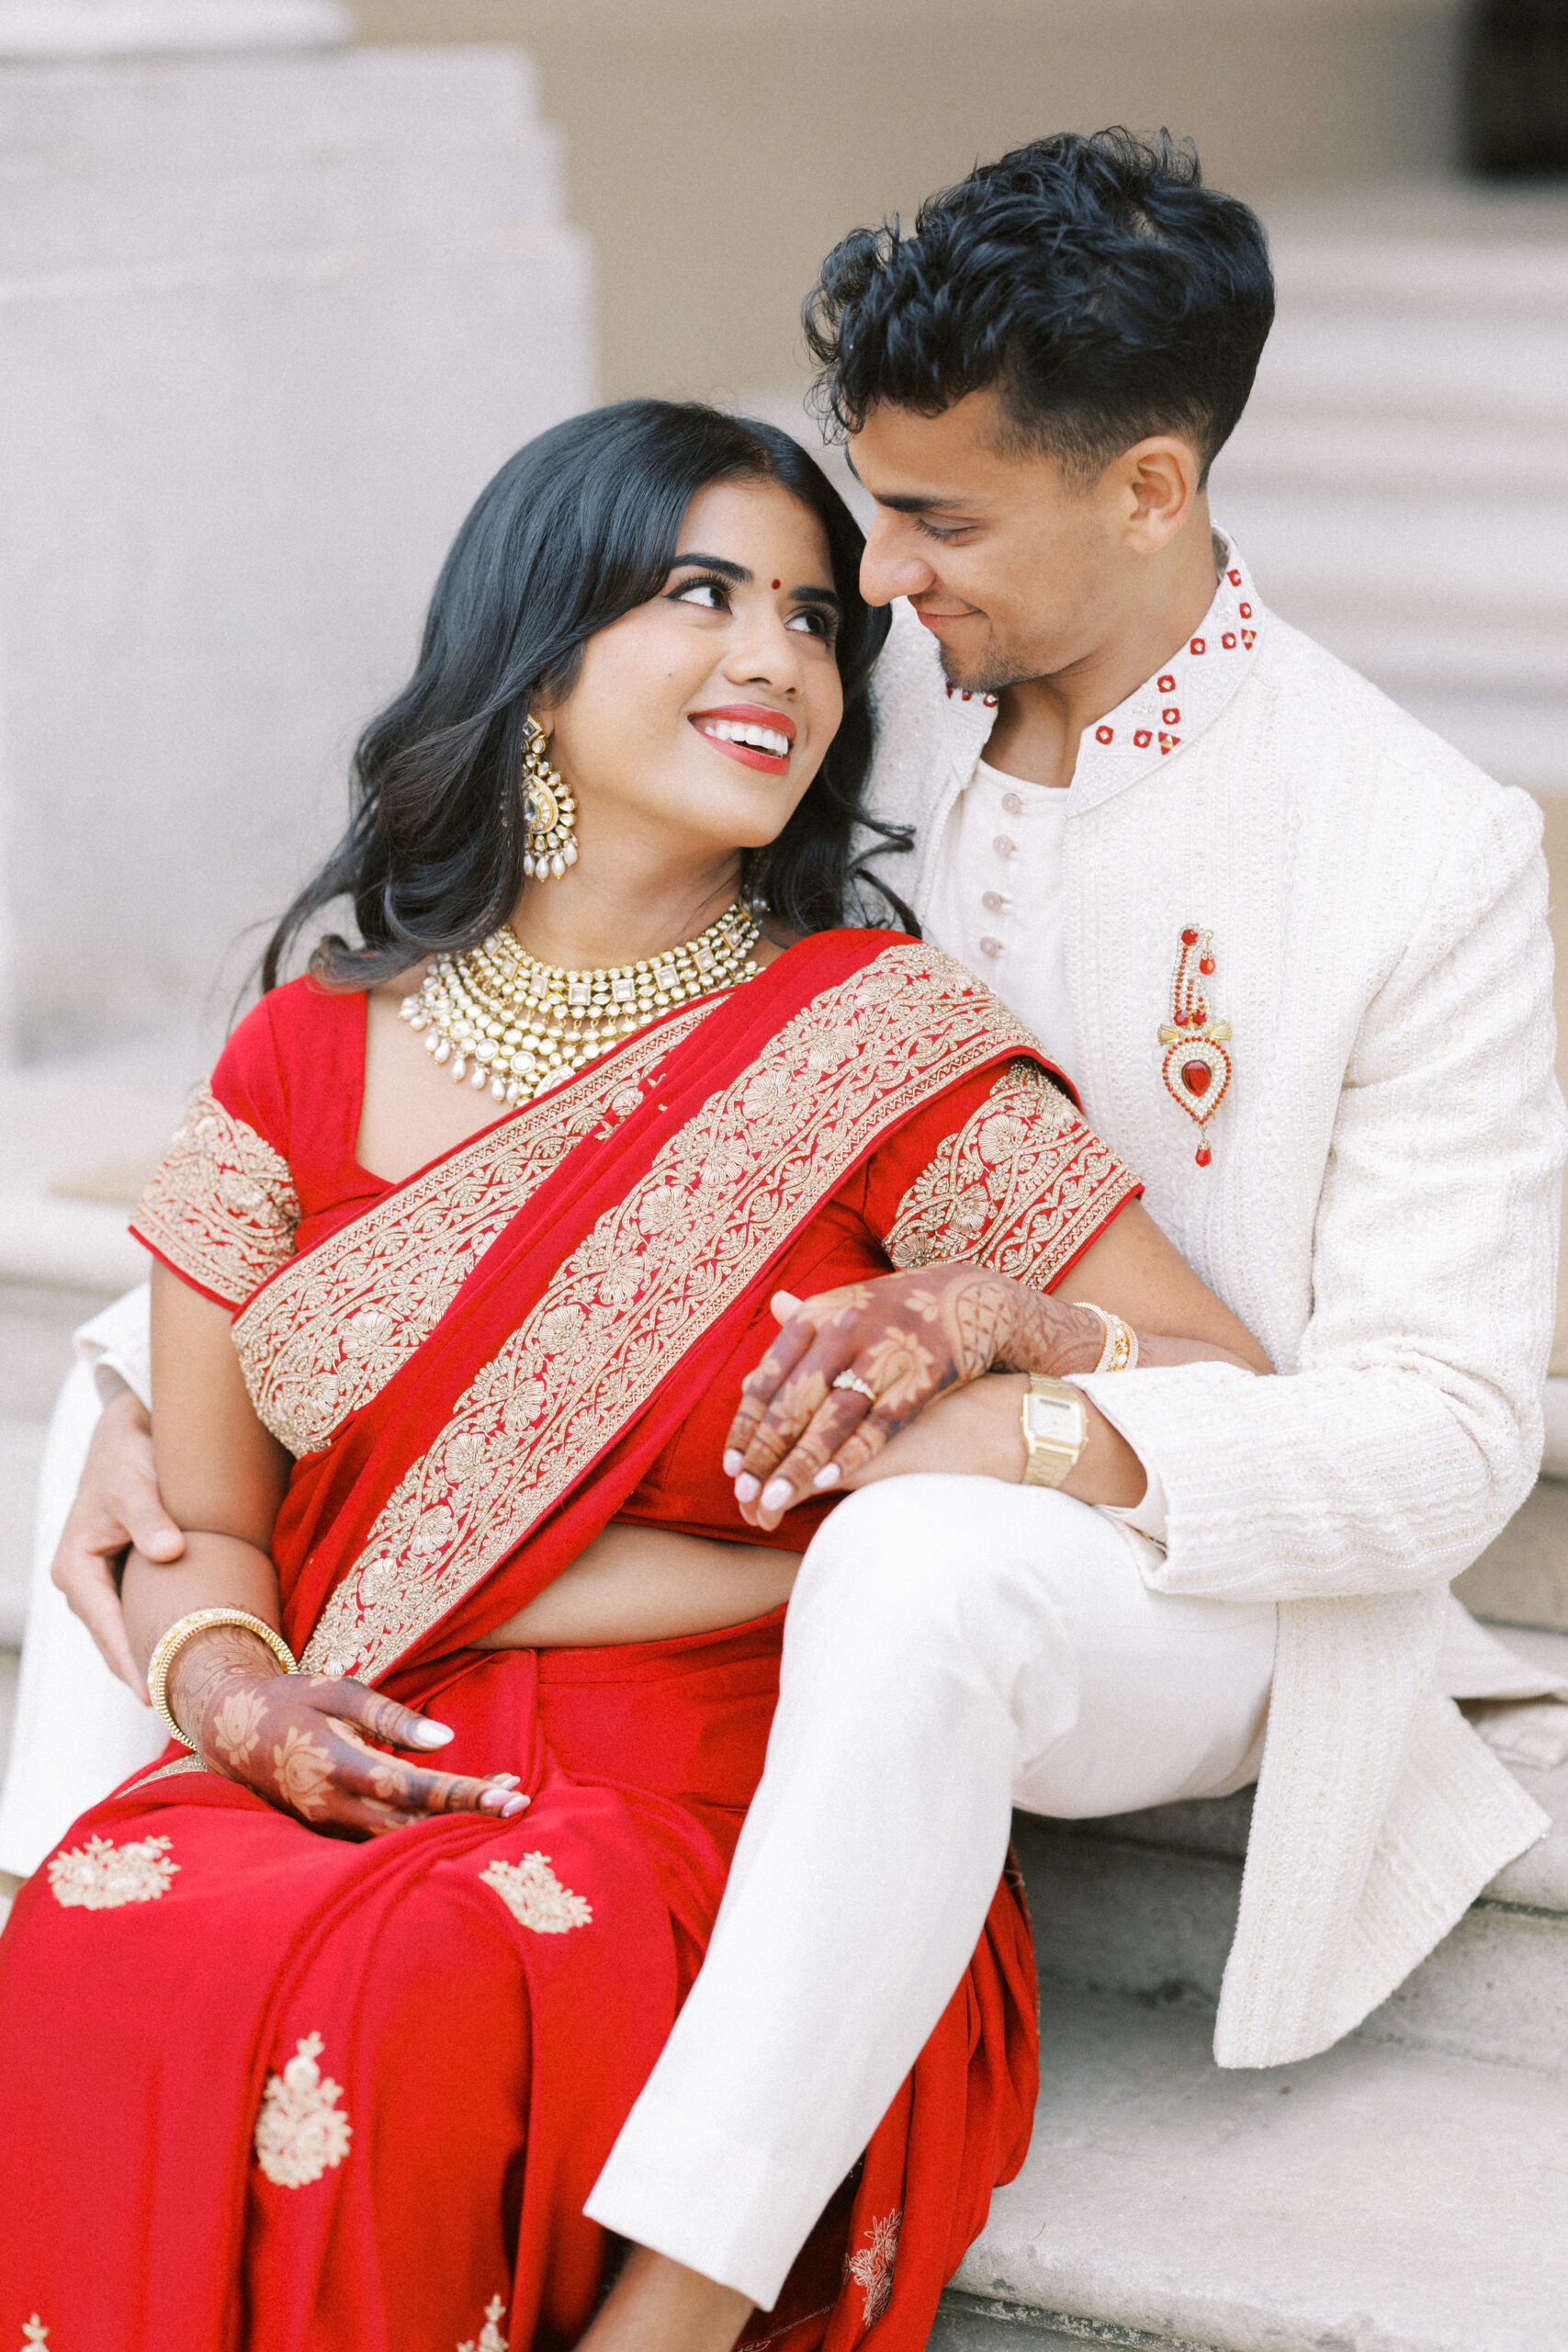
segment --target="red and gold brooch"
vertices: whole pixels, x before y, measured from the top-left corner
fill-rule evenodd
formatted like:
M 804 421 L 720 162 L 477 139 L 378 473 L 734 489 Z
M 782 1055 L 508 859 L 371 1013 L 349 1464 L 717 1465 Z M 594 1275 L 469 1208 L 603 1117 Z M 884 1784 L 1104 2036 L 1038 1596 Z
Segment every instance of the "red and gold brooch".
M 1189 924 L 1180 933 L 1173 980 L 1170 1021 L 1157 1033 L 1165 1052 L 1161 1069 L 1167 1091 L 1201 1129 L 1201 1140 L 1195 1156 L 1198 1166 L 1207 1167 L 1213 1159 L 1210 1145 L 1201 1132 L 1215 1114 L 1231 1080 L 1232 1066 L 1226 1047 L 1232 1034 L 1229 1023 L 1210 1018 L 1209 983 L 1215 970 L 1211 931 Z

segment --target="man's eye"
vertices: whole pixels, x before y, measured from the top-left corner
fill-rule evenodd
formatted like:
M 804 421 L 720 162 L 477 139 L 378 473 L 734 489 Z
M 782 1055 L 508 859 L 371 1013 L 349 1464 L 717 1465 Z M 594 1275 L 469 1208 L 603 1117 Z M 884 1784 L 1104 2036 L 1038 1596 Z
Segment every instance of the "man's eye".
M 941 543 L 949 543 L 957 534 L 956 529 L 942 529 L 931 524 L 925 517 L 916 517 L 917 528 L 923 535 Z

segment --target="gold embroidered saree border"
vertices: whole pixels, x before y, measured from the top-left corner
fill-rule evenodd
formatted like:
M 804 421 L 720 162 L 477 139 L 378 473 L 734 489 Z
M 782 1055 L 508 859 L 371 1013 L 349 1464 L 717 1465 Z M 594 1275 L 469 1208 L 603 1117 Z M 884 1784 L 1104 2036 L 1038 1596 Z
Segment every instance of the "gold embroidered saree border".
M 123 1793 L 127 1795 L 138 1794 L 155 1782 L 177 1776 L 211 1770 L 197 1754 L 190 1754 L 175 1758 L 164 1764 L 152 1769 L 131 1784 Z
M 368 1405 L 434 1330 L 474 1267 L 568 1150 L 596 1130 L 605 1133 L 637 1108 L 649 1072 L 696 1028 L 720 999 L 694 1004 L 418 1175 L 276 1276 L 234 1320 L 233 1334 L 245 1382 L 259 1419 L 297 1459 L 323 1448 L 345 1421 Z
M 988 1097 L 945 1143 L 901 1198 L 885 1244 L 892 1262 L 902 1270 L 968 1259 L 1044 1290 L 1076 1260 L 1112 1212 L 1138 1190 L 1138 1180 L 1084 1121 L 1062 1091 L 1032 1062 L 1014 1062 L 999 1076 Z
M 202 1086 L 132 1215 L 131 1228 L 182 1274 L 232 1306 L 238 1306 L 292 1255 L 300 1206 L 288 1162 L 257 1132 L 225 1109 L 209 1085 Z
M 749 1071 L 711 1098 L 660 1150 L 647 1172 L 561 1265 L 538 1304 L 458 1400 L 446 1428 L 386 1502 L 359 1556 L 331 1598 L 304 1649 L 302 1667 L 325 1673 L 379 1677 L 512 1552 L 647 1403 L 695 1337 L 711 1328 L 804 1219 L 882 1136 L 933 1095 L 1002 1052 L 1026 1050 L 1032 1042 L 1013 1017 L 953 959 L 914 944 L 889 948 L 849 980 L 821 992 L 773 1037 Z

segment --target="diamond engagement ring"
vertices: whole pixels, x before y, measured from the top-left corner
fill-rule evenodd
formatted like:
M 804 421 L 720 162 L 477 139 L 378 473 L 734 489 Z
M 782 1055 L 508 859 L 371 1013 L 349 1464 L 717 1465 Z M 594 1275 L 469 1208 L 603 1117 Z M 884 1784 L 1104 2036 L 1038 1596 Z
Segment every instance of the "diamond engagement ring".
M 876 1393 L 866 1381 L 852 1370 L 847 1369 L 837 1374 L 830 1385 L 834 1390 L 852 1390 L 861 1395 L 873 1404 L 876 1402 Z

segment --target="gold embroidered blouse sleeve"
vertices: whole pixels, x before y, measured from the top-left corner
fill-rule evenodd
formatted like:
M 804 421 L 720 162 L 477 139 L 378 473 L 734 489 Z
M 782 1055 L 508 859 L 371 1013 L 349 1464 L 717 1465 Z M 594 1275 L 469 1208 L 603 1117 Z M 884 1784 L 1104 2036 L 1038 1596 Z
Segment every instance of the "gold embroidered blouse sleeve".
M 898 1201 L 884 1243 L 895 1266 L 903 1271 L 935 1262 L 967 1261 L 987 1265 L 1043 1291 L 1057 1281 L 1120 1208 L 1142 1189 L 1138 1180 L 1081 1117 L 1065 1093 L 1032 1062 L 1019 1059 L 1008 1065 L 979 1106 L 946 1138 Z
M 209 1087 L 202 1088 L 136 1209 L 131 1229 L 183 1277 L 231 1306 L 238 1306 L 292 1257 L 300 1208 L 288 1165 L 264 1137 L 224 1108 Z

